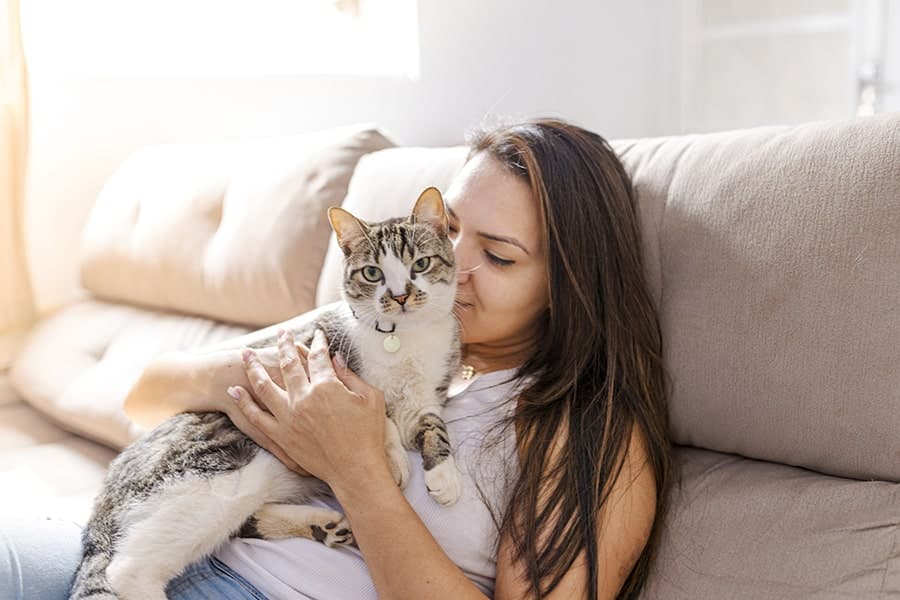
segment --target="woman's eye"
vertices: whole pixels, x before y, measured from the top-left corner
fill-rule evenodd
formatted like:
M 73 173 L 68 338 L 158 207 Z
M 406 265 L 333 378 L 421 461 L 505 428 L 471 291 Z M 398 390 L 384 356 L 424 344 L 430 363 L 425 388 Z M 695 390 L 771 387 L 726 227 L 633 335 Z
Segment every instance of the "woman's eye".
M 414 262 L 412 269 L 413 273 L 420 273 L 424 271 L 429 267 L 430 263 L 430 257 L 423 257 Z
M 488 260 L 495 264 L 499 266 L 508 266 L 514 263 L 515 261 L 500 258 L 485 250 L 485 254 Z
M 373 266 L 367 266 L 362 269 L 363 277 L 368 281 L 374 283 L 379 282 L 383 278 L 383 274 L 380 268 Z

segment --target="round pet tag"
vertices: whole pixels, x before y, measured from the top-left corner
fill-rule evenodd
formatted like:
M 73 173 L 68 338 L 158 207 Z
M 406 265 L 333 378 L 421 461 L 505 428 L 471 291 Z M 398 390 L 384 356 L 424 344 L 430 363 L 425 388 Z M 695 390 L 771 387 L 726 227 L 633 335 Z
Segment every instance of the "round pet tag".
M 400 342 L 399 338 L 395 335 L 388 335 L 383 342 L 383 346 L 386 351 L 390 353 L 396 353 L 400 348 Z

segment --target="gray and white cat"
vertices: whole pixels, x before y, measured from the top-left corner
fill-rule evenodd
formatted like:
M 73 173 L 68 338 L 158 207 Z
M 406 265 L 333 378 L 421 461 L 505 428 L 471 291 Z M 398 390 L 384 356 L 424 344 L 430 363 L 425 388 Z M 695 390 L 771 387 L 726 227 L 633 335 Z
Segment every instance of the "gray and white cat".
M 330 491 L 317 479 L 297 475 L 239 431 L 222 412 L 184 413 L 169 418 L 114 459 L 83 536 L 83 557 L 70 598 L 76 599 L 164 600 L 166 583 L 191 563 L 207 555 L 232 536 L 267 538 L 305 537 L 333 546 L 354 543 L 348 523 L 339 512 L 301 504 L 312 496 Z M 344 255 L 343 302 L 294 333 L 308 347 L 316 327 L 324 330 L 332 353 L 341 352 L 351 369 L 384 392 L 387 407 L 386 450 L 395 480 L 403 487 L 409 479 L 408 448 L 422 452 L 427 488 L 436 501 L 446 506 L 458 500 L 461 488 L 442 414 L 449 382 L 460 361 L 459 327 L 453 315 L 456 282 L 455 263 L 443 201 L 435 187 L 421 193 L 410 216 L 370 224 L 341 209 L 331 208 L 328 215 Z M 275 338 L 255 343 L 257 347 L 273 347 Z

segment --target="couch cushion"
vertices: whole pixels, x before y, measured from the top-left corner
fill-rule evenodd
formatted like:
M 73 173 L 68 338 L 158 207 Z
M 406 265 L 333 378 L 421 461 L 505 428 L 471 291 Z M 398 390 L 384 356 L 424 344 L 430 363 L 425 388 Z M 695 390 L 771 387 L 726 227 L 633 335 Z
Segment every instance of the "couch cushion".
M 81 523 L 86 522 L 94 497 L 102 482 L 108 464 L 115 455 L 114 451 L 60 429 L 42 414 L 23 402 L 11 385 L 7 374 L 0 373 L 0 488 L 8 492 L 0 495 L 0 515 L 22 517 L 26 515 L 69 519 Z
M 367 126 L 355 126 L 292 137 L 236 142 L 154 146 L 141 150 L 124 162 L 104 187 L 86 225 L 82 244 L 81 277 L 83 286 L 99 297 L 205 316 L 235 323 L 265 325 L 283 320 L 311 309 L 330 231 L 325 209 L 342 204 L 352 172 L 361 155 L 394 145 L 377 130 Z
M 83 523 L 87 520 L 94 496 L 100 487 L 108 464 L 115 455 L 114 451 L 62 430 L 32 408 L 18 400 L 13 403 L 0 404 L 0 488 L 11 493 L 0 494 L 0 514 L 20 518 L 26 515 L 63 518 Z M 0 374 L 0 385 L 4 378 Z
M 463 164 L 467 151 L 467 147 L 450 147 L 446 148 L 393 148 L 370 154 L 361 158 L 351 180 L 343 208 L 366 220 L 377 221 L 392 217 L 408 215 L 420 193 L 431 185 L 443 191 L 447 189 L 453 177 Z M 342 254 L 332 233 L 319 282 L 316 298 L 317 307 L 339 299 L 342 273 Z
M 247 333 L 247 328 L 212 321 L 205 318 L 172 314 L 92 300 L 72 305 L 41 321 L 32 332 L 10 373 L 12 384 L 23 399 L 69 430 L 115 448 L 121 448 L 142 432 L 123 413 L 122 405 L 128 392 L 148 362 L 157 355 L 170 350 L 193 349 Z
M 900 597 L 900 485 L 883 482 L 865 482 L 822 475 L 806 470 L 697 449 L 678 447 L 675 453 L 676 463 L 682 469 L 683 487 L 672 490 L 672 507 L 654 570 L 641 597 L 649 599 L 686 600 L 727 598 L 731 600 L 833 600 Z
M 674 386 L 670 407 L 673 439 L 678 443 L 806 467 L 832 475 L 900 481 L 900 359 L 900 113 L 837 122 L 617 143 L 616 147 L 633 176 L 642 207 L 647 245 L 654 250 L 647 265 L 652 277 L 660 277 L 658 292 L 666 361 Z

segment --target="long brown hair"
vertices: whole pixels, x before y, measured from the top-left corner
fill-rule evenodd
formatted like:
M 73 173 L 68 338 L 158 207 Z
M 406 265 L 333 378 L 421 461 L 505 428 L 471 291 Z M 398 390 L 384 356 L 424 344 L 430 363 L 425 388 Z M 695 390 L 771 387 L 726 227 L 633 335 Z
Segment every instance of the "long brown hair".
M 616 598 L 637 598 L 653 561 L 667 509 L 668 490 L 673 481 L 666 388 L 659 323 L 642 268 L 640 226 L 632 183 L 619 159 L 601 136 L 561 120 L 542 119 L 476 133 L 470 143 L 470 157 L 484 151 L 528 183 L 539 208 L 542 223 L 550 302 L 535 328 L 538 343 L 518 374 L 530 382 L 519 393 L 510 425 L 515 427 L 520 470 L 498 524 L 510 536 L 513 558 L 524 566 L 532 595 L 539 599 L 555 588 L 581 552 L 588 564 L 588 598 L 598 595 L 598 515 L 622 467 L 634 425 L 643 436 L 657 491 L 656 514 L 649 539 Z

